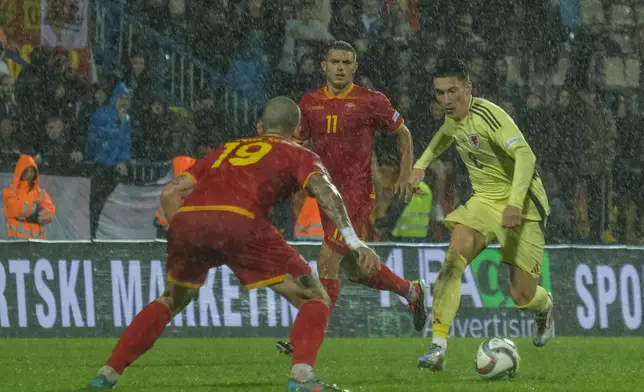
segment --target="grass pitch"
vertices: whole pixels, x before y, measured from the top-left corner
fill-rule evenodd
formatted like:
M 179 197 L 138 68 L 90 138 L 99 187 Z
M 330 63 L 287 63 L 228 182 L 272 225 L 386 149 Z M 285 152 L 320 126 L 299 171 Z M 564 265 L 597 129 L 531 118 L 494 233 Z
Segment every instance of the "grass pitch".
M 482 339 L 450 339 L 446 372 L 436 374 L 416 368 L 416 357 L 425 350 L 429 339 L 328 339 L 322 348 L 316 371 L 319 378 L 355 392 L 434 391 L 438 392 L 461 391 L 513 391 L 642 391 L 642 368 L 644 364 L 644 338 L 571 338 L 557 337 L 544 348 L 536 349 L 528 339 L 516 339 L 522 360 L 519 374 L 514 380 L 489 382 L 480 380 L 473 368 L 475 350 Z M 160 339 L 152 350 L 127 370 L 117 386 L 116 391 L 192 392 L 211 391 L 234 392 L 254 392 L 285 391 L 286 380 L 290 367 L 290 359 L 276 354 L 273 339 Z M 109 355 L 116 341 L 112 339 L 6 339 L 0 341 L 0 390 L 16 392 L 69 392 L 82 391 Z

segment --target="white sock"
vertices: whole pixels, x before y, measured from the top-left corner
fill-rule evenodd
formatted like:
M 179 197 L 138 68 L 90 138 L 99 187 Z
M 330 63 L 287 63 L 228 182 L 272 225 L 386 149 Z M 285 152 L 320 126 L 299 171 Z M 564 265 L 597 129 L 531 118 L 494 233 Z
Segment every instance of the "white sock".
M 435 344 L 439 345 L 444 348 L 448 347 L 447 346 L 447 339 L 440 337 L 433 337 L 432 339 L 432 343 Z
M 418 290 L 417 289 L 416 285 L 410 282 L 407 298 L 408 302 L 412 302 L 412 303 L 417 299 L 418 299 L 420 294 Z
M 109 366 L 104 366 L 99 370 L 98 375 L 103 375 L 108 381 L 112 383 L 117 382 L 120 376 L 114 369 Z
M 304 364 L 296 364 L 292 366 L 290 377 L 300 382 L 306 382 L 314 378 L 312 365 Z

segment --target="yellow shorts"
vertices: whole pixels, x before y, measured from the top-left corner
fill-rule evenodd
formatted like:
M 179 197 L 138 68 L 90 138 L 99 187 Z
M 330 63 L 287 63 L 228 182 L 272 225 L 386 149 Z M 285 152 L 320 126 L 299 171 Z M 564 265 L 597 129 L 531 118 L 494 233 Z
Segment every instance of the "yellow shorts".
M 514 229 L 507 229 L 502 227 L 502 213 L 507 204 L 502 202 L 487 200 L 480 197 L 473 196 L 466 204 L 458 208 L 446 217 L 445 224 L 451 231 L 456 224 L 462 224 L 483 234 L 487 246 L 497 238 L 501 246 L 503 262 L 511 265 L 529 273 L 533 277 L 538 278 L 541 273 L 541 264 L 545 246 L 545 241 L 541 222 L 525 220 L 520 228 Z

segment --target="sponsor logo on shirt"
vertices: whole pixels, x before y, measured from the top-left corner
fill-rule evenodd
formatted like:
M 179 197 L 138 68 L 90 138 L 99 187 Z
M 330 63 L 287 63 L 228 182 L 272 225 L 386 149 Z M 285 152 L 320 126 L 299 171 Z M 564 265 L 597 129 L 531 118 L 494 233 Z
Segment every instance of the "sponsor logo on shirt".
M 512 138 L 508 140 L 505 144 L 506 149 L 508 149 L 513 145 L 523 140 L 522 139 L 522 138 L 518 136 L 513 138 Z
M 476 133 L 468 135 L 468 140 L 471 146 L 474 148 L 478 149 L 480 146 L 480 136 L 477 134 Z

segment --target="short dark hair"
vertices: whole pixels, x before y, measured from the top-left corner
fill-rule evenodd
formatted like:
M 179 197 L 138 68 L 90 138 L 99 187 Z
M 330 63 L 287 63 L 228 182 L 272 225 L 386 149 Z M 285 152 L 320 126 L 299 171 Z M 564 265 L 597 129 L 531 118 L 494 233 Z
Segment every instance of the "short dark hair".
M 332 50 L 338 50 L 352 52 L 354 56 L 354 58 L 357 58 L 357 52 L 355 48 L 349 43 L 348 42 L 339 40 L 340 41 L 335 41 L 329 45 L 327 47 L 325 53 L 325 57 L 328 57 L 329 52 Z
M 113 93 L 116 86 L 124 80 L 123 74 L 118 70 L 116 70 L 109 73 L 104 77 L 102 81 L 98 81 L 109 98 Z
M 465 82 L 469 81 L 469 75 L 467 67 L 463 61 L 457 59 L 451 58 L 440 58 L 437 62 L 433 75 L 434 78 L 441 77 L 453 77 L 459 80 Z
M 288 136 L 292 135 L 295 129 L 299 124 L 301 116 L 300 110 L 298 104 L 288 98 L 283 96 L 279 96 L 268 101 L 264 109 L 261 120 L 265 131 L 272 130 L 279 130 L 281 135 Z

